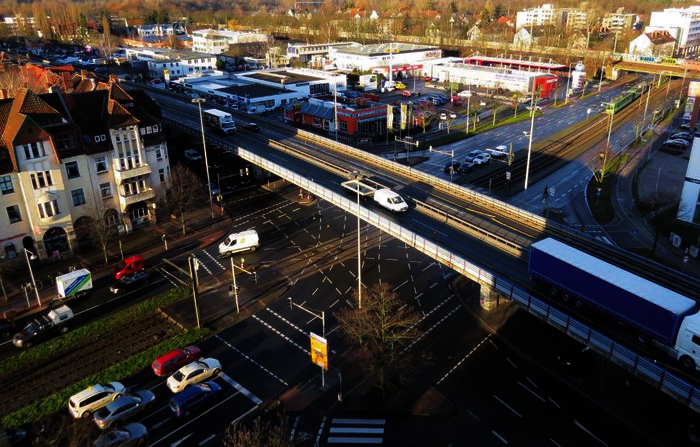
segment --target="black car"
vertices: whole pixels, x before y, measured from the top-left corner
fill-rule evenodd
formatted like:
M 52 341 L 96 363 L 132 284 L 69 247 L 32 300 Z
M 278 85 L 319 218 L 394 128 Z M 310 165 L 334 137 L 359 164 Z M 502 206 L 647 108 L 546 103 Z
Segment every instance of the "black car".
M 2 318 L 4 319 L 0 319 L 0 334 L 3 338 L 7 338 L 17 332 L 18 332 L 17 323 L 10 319 L 6 319 Z
M 474 164 L 472 163 L 467 162 L 463 164 L 461 164 L 456 168 L 456 172 L 460 174 L 466 174 L 470 172 L 474 169 Z
M 115 294 L 122 294 L 137 289 L 146 285 L 150 282 L 150 274 L 147 270 L 142 270 L 127 276 L 125 276 L 110 287 L 110 291 Z
M 578 364 L 584 356 L 589 355 L 591 351 L 589 346 L 584 345 L 581 343 L 575 342 L 577 343 L 572 344 L 559 353 L 558 358 L 559 361 L 562 365 L 573 368 L 576 368 Z
M 259 132 L 260 130 L 259 126 L 257 124 L 253 123 L 247 123 L 242 125 L 243 129 L 245 129 L 252 132 Z
M 445 173 L 450 173 L 451 170 L 457 171 L 460 166 L 460 162 L 456 161 L 450 161 L 445 165 L 444 170 Z

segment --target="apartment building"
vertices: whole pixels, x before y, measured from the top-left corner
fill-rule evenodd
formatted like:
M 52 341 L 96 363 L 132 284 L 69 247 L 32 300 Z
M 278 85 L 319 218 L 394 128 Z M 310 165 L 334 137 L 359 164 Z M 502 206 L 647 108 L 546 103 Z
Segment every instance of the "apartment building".
M 219 54 L 228 50 L 230 44 L 253 42 L 267 42 L 268 36 L 263 33 L 230 31 L 207 29 L 193 31 L 191 34 L 193 42 L 193 51 L 202 53 L 215 54 Z
M 700 6 L 693 6 L 686 8 L 668 8 L 662 11 L 653 11 L 649 20 L 649 24 L 645 29 L 645 33 L 650 33 L 656 31 L 667 31 L 677 41 L 676 54 L 683 57 L 700 53 Z
M 136 47 L 134 48 L 126 48 L 126 56 L 128 60 L 132 62 L 141 61 L 147 63 L 149 75 L 153 78 L 165 78 L 166 69 L 170 78 L 177 78 L 190 75 L 197 73 L 212 72 L 216 69 L 216 63 L 217 57 L 213 55 L 207 55 L 191 51 L 175 50 L 168 48 L 142 47 Z
M 532 8 L 517 12 L 516 17 L 516 30 L 526 26 L 539 26 L 557 24 L 557 17 L 556 15 L 557 11 L 552 4 L 544 4 L 538 8 Z
M 45 94 L 37 95 L 26 89 L 20 89 L 14 98 L 0 100 L 0 248 L 9 259 L 21 254 L 23 247 L 43 258 L 75 250 L 80 244 L 89 242 L 97 219 L 121 233 L 127 233 L 154 223 L 157 202 L 164 197 L 170 169 L 166 142 L 161 128 L 159 107 L 141 90 L 126 91 L 113 79 L 103 87 L 90 92 L 66 94 L 57 89 Z
M 639 20 L 638 15 L 633 13 L 624 13 L 624 8 L 618 8 L 617 12 L 613 13 L 608 13 L 603 16 L 601 20 L 601 25 L 605 28 L 611 31 L 620 31 L 632 29 Z

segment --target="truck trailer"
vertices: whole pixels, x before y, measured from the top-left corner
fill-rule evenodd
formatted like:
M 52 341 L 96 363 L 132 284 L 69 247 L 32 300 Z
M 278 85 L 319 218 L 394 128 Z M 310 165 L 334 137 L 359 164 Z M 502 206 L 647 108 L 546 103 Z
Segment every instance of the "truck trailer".
M 203 120 L 208 127 L 215 129 L 225 134 L 231 134 L 236 132 L 236 124 L 230 113 L 215 109 L 203 110 Z
M 689 368 L 696 368 L 700 361 L 700 343 L 693 340 L 700 340 L 700 316 L 697 302 L 680 294 L 565 244 L 552 238 L 548 238 L 532 244 L 530 249 L 529 276 L 546 284 L 550 295 L 572 303 L 578 308 L 588 305 L 635 329 L 641 342 L 651 340 L 657 346 Z

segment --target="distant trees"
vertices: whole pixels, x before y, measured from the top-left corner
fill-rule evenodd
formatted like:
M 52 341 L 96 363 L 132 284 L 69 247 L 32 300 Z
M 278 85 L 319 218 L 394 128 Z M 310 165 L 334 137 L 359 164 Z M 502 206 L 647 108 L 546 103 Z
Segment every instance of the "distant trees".
M 155 9 L 150 13 L 143 17 L 144 24 L 164 24 L 171 23 L 171 19 L 169 14 L 167 10 L 161 9 Z

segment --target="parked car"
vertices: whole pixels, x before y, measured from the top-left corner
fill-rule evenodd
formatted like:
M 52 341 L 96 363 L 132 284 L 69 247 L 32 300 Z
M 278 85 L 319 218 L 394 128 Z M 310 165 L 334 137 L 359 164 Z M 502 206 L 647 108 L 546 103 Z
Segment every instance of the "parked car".
M 150 282 L 150 273 L 144 269 L 129 275 L 124 276 L 109 288 L 113 294 L 122 294 L 142 287 L 146 285 Z
M 184 151 L 184 156 L 187 160 L 192 161 L 202 160 L 203 158 L 202 157 L 196 150 L 192 149 L 188 149 Z
M 666 143 L 677 143 L 687 148 L 690 147 L 691 143 L 688 141 L 684 139 L 675 138 L 671 138 L 667 140 Z
M 210 191 L 213 196 L 216 196 L 220 194 L 220 189 L 213 183 L 206 183 L 205 182 L 204 187 Z M 214 166 L 213 167 L 214 169 L 218 169 L 218 167 Z M 212 168 L 212 166 L 209 167 Z
M 452 119 L 456 119 L 457 117 L 456 113 L 455 112 L 451 112 L 450 111 L 449 116 Z
M 447 118 L 447 114 L 445 113 L 440 113 L 440 119 L 442 120 L 446 120 Z
M 676 153 L 677 154 L 679 154 L 687 149 L 687 146 L 677 141 L 666 141 L 660 148 L 662 151 L 666 149 L 668 149 Z
M 590 352 L 590 347 L 578 342 L 574 342 L 558 354 L 557 358 L 561 364 L 568 367 L 575 368 L 584 356 L 585 355 Z
M 173 396 L 170 401 L 169 405 L 176 417 L 187 417 L 195 410 L 201 407 L 208 402 L 218 397 L 218 393 L 221 391 L 221 387 L 213 381 L 206 382 L 194 385 L 180 393 Z
M 491 155 L 487 153 L 482 153 L 474 157 L 473 161 L 474 165 L 480 166 L 481 165 L 489 164 L 491 160 Z
M 694 135 L 688 132 L 677 132 L 672 135 L 669 139 L 681 139 L 685 140 L 689 142 L 692 142 L 694 138 Z
M 245 129 L 252 132 L 259 132 L 260 130 L 259 126 L 255 123 L 246 123 L 242 125 L 243 129 Z
M 0 321 L 0 335 L 4 338 L 8 338 L 19 330 L 15 321 L 10 319 L 2 318 Z
M 474 149 L 467 154 L 465 159 L 467 163 L 473 162 L 474 158 L 483 153 L 483 151 L 478 149 Z
M 406 88 L 405 84 L 404 84 L 400 82 L 396 82 L 395 84 L 394 82 L 394 88 L 398 90 L 404 90 Z
M 456 105 L 460 105 L 462 102 L 462 98 L 458 96 L 455 95 L 450 97 L 451 102 Z
M 452 170 L 456 171 L 460 166 L 460 162 L 456 161 L 450 161 L 445 165 L 444 170 L 445 173 L 450 173 L 451 169 Z
M 424 76 L 424 78 L 423 78 L 425 82 L 429 82 L 431 81 L 431 77 L 429 76 Z
M 412 94 L 411 93 L 409 90 L 405 90 L 401 92 L 401 95 L 404 97 L 411 97 Z
M 167 387 L 174 393 L 180 392 L 188 386 L 201 382 L 218 375 L 221 370 L 221 365 L 218 360 L 211 358 L 208 358 L 193 362 L 181 368 L 167 379 Z
M 150 391 L 146 390 L 143 390 L 124 395 L 103 407 L 95 413 L 94 420 L 97 425 L 100 429 L 107 429 L 124 420 L 152 407 L 155 401 L 155 395 Z
M 194 361 L 200 357 L 201 351 L 197 346 L 186 346 L 188 347 L 173 350 L 155 359 L 150 367 L 157 376 L 163 376 L 168 375 L 185 365 Z
M 474 167 L 474 164 L 470 162 L 466 162 L 461 164 L 460 165 L 456 170 L 457 173 L 462 174 L 466 174 L 472 171 Z
M 148 437 L 148 430 L 143 424 L 137 423 L 130 423 L 121 428 L 108 432 L 97 439 L 94 443 L 94 447 L 105 447 L 138 446 L 146 444 Z
M 124 276 L 132 274 L 141 270 L 145 268 L 146 263 L 143 257 L 139 255 L 134 255 L 127 258 L 116 266 L 114 268 L 112 272 L 114 279 L 119 280 Z
M 91 416 L 94 411 L 122 396 L 125 392 L 125 388 L 120 382 L 112 382 L 102 385 L 98 384 L 91 386 L 84 390 L 72 396 L 69 400 L 68 408 L 71 415 L 75 418 L 86 418 Z
M 472 94 L 472 92 L 470 91 L 462 91 L 457 94 L 458 97 L 466 98 L 471 96 Z

